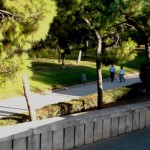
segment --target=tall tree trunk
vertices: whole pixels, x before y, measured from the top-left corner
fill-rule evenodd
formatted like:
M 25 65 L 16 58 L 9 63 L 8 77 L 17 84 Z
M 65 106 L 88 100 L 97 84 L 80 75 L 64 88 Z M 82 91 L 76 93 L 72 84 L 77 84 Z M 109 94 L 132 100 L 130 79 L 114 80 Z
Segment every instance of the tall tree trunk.
M 59 50 L 58 54 L 59 52 L 58 57 L 58 63 L 60 63 L 61 59 L 61 54 Z
M 101 63 L 102 65 L 101 58 L 102 45 L 102 41 L 100 36 L 98 32 L 95 30 L 95 35 L 97 39 L 97 47 L 96 62 L 96 67 L 97 71 L 96 69 L 97 73 L 97 83 L 98 97 L 98 102 L 97 100 L 98 105 L 98 109 L 101 109 L 102 108 L 103 98 L 103 91 L 102 78 Z
M 66 54 L 64 52 L 61 54 L 62 64 L 62 69 L 65 69 L 65 58 Z
M 32 106 L 31 99 L 31 94 L 28 80 L 27 76 L 24 76 L 23 79 L 23 83 L 24 95 L 26 100 L 29 113 L 30 119 L 31 121 L 35 121 L 36 119 L 36 114 L 35 110 Z
M 150 37 L 146 37 L 145 40 L 146 41 L 145 44 L 145 49 L 147 57 L 148 62 L 150 63 Z
M 78 57 L 77 64 L 79 64 L 81 60 L 82 52 L 83 51 L 79 50 Z
M 101 37 L 97 31 L 91 26 L 91 24 L 88 19 L 84 18 L 85 23 L 93 30 L 97 40 L 97 47 L 96 60 L 96 64 L 97 80 L 97 90 L 98 98 L 97 102 L 98 106 L 98 109 L 101 109 L 102 108 L 103 98 L 103 91 L 102 78 L 101 63 L 103 62 L 101 62 L 102 46 L 102 41 Z
M 85 54 L 85 58 L 87 55 L 87 50 L 89 46 L 89 41 L 87 39 L 86 43 L 86 47 L 84 52 Z

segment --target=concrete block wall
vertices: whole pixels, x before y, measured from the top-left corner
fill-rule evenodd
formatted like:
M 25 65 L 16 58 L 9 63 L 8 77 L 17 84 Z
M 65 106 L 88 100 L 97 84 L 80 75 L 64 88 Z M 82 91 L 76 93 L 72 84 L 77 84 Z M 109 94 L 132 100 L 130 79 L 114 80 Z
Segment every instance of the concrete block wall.
M 150 126 L 150 102 L 142 102 L 142 103 L 127 105 L 105 109 L 88 112 L 74 114 L 66 116 L 47 119 L 39 121 L 31 122 L 10 126 L 0 127 L 0 150 L 65 150 L 91 143 L 123 134 L 125 134 L 137 130 L 148 127 Z

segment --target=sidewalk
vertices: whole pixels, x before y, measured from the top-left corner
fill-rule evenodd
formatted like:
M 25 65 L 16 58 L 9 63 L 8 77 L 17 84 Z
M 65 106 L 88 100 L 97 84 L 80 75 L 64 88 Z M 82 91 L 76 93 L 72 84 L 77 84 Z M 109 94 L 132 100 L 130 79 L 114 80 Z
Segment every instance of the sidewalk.
M 98 92 L 97 91 L 97 86 L 96 82 L 92 82 L 92 83 L 81 84 L 79 85 L 68 87 L 65 88 L 65 89 L 50 91 L 44 95 L 37 94 L 33 94 L 32 97 L 32 104 L 35 108 L 40 108 L 48 104 L 52 104 L 56 103 L 73 99 L 77 98 L 77 99 L 83 96 Z M 22 96 L 23 97 L 9 98 L 11 99 L 1 100 L 0 103 L 0 118 L 1 118 L 5 116 L 27 111 L 27 107 L 26 102 L 24 97 Z M 112 89 L 115 88 L 132 84 L 138 82 L 140 82 L 139 75 L 137 74 L 133 74 L 135 75 L 131 75 L 124 78 L 126 78 L 126 82 L 121 84 L 117 78 L 114 82 L 110 82 L 109 80 L 103 81 L 103 86 L 104 90 Z
M 115 137 L 105 140 L 95 143 L 79 147 L 71 150 L 150 150 L 150 128 L 146 128 L 141 130 L 136 131 L 126 134 Z

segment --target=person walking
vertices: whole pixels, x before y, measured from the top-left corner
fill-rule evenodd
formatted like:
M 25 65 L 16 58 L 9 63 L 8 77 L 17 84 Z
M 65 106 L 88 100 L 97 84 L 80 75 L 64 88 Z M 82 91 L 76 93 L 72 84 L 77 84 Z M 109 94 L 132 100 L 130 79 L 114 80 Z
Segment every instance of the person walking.
M 120 67 L 119 75 L 120 83 L 122 83 L 122 79 L 125 83 L 125 79 L 124 77 L 125 69 L 124 71 L 123 66 Z
M 115 73 L 116 73 L 116 69 L 114 65 L 112 64 L 109 69 L 111 81 L 112 83 L 114 81 Z

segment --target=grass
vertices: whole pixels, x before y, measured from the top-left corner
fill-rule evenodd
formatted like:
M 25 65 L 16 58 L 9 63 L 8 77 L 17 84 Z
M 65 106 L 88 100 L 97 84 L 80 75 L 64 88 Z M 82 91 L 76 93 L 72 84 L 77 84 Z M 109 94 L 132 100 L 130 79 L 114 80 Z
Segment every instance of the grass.
M 80 64 L 77 64 L 77 53 L 75 50 L 71 55 L 67 55 L 66 62 L 66 69 L 61 69 L 61 63 L 58 63 L 58 59 L 54 57 L 49 59 L 39 58 L 30 60 L 32 63 L 33 76 L 30 80 L 30 87 L 32 92 L 41 93 L 45 91 L 64 87 L 65 86 L 69 86 L 82 83 L 81 82 L 81 78 L 82 74 L 86 74 L 87 80 L 87 82 L 96 81 L 96 76 L 95 55 L 95 51 L 91 50 L 89 50 L 87 54 L 87 57 L 84 57 L 84 53 Z M 139 54 L 134 60 L 124 64 L 124 69 L 126 70 L 126 74 L 131 73 L 137 72 L 138 71 L 141 64 L 146 58 L 144 54 L 139 51 L 138 52 Z M 17 89 L 17 86 L 13 85 L 14 86 L 10 86 L 10 88 L 5 90 L 1 90 L 0 95 L 0 99 L 22 95 L 23 95 L 23 89 Z M 103 80 L 104 79 L 109 77 L 109 66 L 104 66 L 103 64 L 102 69 Z M 116 69 L 118 72 L 120 68 L 121 67 L 116 65 Z
M 77 53 L 75 52 L 72 54 L 67 56 L 66 63 L 66 69 L 60 69 L 61 65 L 62 64 L 59 64 L 57 59 L 49 59 L 51 60 L 45 59 L 36 59 L 33 63 L 33 67 L 34 73 L 33 77 L 31 81 L 31 88 L 33 92 L 41 92 L 45 90 L 49 90 L 77 84 L 81 84 L 81 78 L 82 74 L 86 74 L 87 78 L 87 82 L 96 81 L 96 73 L 95 60 L 93 51 L 92 50 L 87 57 L 82 57 L 82 60 L 80 64 L 77 64 L 76 61 L 77 57 Z M 138 55 L 134 60 L 124 64 L 124 69 L 126 70 L 126 74 L 133 73 L 138 71 L 141 64 L 145 59 L 145 54 L 144 56 L 142 52 L 142 55 Z M 102 69 L 103 79 L 108 78 L 109 76 L 109 66 L 104 66 L 103 64 Z M 119 73 L 120 66 L 116 66 L 117 73 Z

